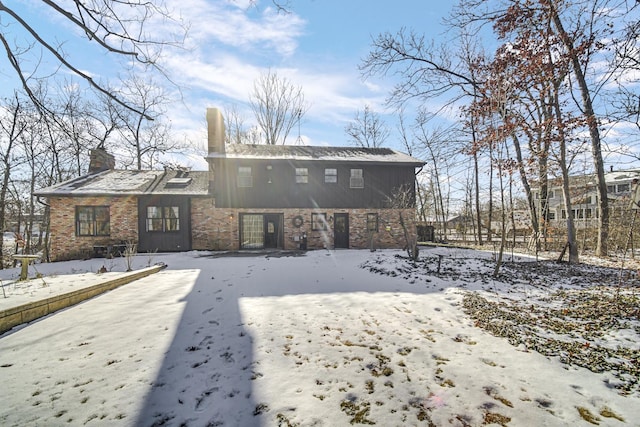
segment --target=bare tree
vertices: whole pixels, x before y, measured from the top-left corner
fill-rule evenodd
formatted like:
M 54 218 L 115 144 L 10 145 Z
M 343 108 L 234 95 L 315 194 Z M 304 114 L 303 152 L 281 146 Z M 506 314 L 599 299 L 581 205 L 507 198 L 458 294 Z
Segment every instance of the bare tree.
M 168 45 L 179 45 L 185 32 L 182 24 L 171 18 L 171 14 L 162 1 L 121 0 L 116 2 L 97 0 L 76 0 L 69 2 L 44 0 L 30 6 L 39 8 L 44 16 L 48 15 L 62 20 L 92 45 L 105 52 L 129 60 L 134 64 L 153 68 L 162 72 L 157 62 L 162 48 Z M 31 23 L 32 17 L 22 13 L 17 9 L 0 0 L 0 19 L 4 23 L 0 32 L 0 41 L 11 66 L 28 96 L 41 112 L 48 111 L 48 107 L 34 92 L 34 82 L 38 80 L 36 71 L 23 68 L 23 58 L 31 49 L 38 50 L 34 53 L 37 58 L 48 57 L 58 64 L 60 69 L 79 77 L 90 87 L 99 93 L 110 98 L 123 107 L 139 114 L 145 113 L 123 98 L 104 84 L 94 79 L 91 72 L 86 71 L 79 63 L 78 59 L 64 50 L 64 44 L 38 31 Z M 162 40 L 147 37 L 152 33 L 146 29 L 148 23 L 159 19 L 163 20 L 169 31 L 162 32 L 168 39 Z M 8 37 L 16 29 L 26 32 L 27 46 L 21 46 L 18 38 Z M 172 29 L 179 29 L 172 36 Z
M 0 269 L 4 268 L 5 262 L 3 253 L 4 239 L 4 232 L 6 229 L 7 199 L 9 191 L 9 185 L 13 167 L 19 166 L 19 162 L 15 153 L 14 146 L 17 144 L 21 134 L 25 131 L 26 125 L 24 118 L 24 107 L 20 98 L 16 91 L 12 98 L 7 100 L 1 109 L 2 113 L 0 117 L 0 145 L 2 149 L 0 161 L 0 166 L 2 169 L 2 186 L 0 192 Z
M 387 203 L 389 208 L 398 210 L 399 222 L 403 231 L 405 242 L 405 248 L 410 259 L 417 262 L 419 255 L 419 247 L 417 241 L 417 237 L 415 223 L 415 194 L 413 185 L 404 185 L 395 189 L 387 199 Z M 413 211 L 414 218 L 406 218 L 406 212 L 409 209 Z
M 434 216 L 435 222 L 440 224 L 441 237 L 445 240 L 447 232 L 447 221 L 450 211 L 450 204 L 451 186 L 448 176 L 451 171 L 451 165 L 459 152 L 455 143 L 454 129 L 450 127 L 437 127 L 433 129 L 429 128 L 429 121 L 433 117 L 421 110 L 415 122 L 414 133 L 417 144 L 417 151 L 427 162 L 426 169 L 430 177 L 430 191 L 434 206 Z
M 293 126 L 299 122 L 308 109 L 301 86 L 297 86 L 285 78 L 279 77 L 276 72 L 269 71 L 261 75 L 254 83 L 253 90 L 250 95 L 250 104 L 259 126 L 263 133 L 265 143 L 271 145 L 284 144 Z
M 598 9 L 605 9 L 606 2 L 595 1 L 593 5 L 583 14 L 587 17 L 577 16 L 578 20 L 584 19 L 580 26 L 580 32 L 574 31 L 570 32 L 565 29 L 565 23 L 556 4 L 557 0 L 540 0 L 541 4 L 546 8 L 552 21 L 558 36 L 561 40 L 571 61 L 572 71 L 578 86 L 581 97 L 579 105 L 585 118 L 591 141 L 591 147 L 597 184 L 599 210 L 596 255 L 603 256 L 608 255 L 609 211 L 608 196 L 604 173 L 604 165 L 602 153 L 602 145 L 598 121 L 593 104 L 594 91 L 587 81 L 583 67 L 585 62 L 590 60 L 594 50 L 592 49 L 596 36 L 593 32 L 594 25 L 601 13 L 607 13 Z M 568 13 L 573 12 L 570 8 Z
M 352 142 L 359 147 L 376 148 L 383 146 L 390 133 L 388 127 L 378 114 L 367 104 L 362 112 L 359 110 L 357 111 L 353 121 L 346 125 L 345 130 L 346 134 L 350 137 Z
M 246 126 L 246 117 L 241 113 L 236 105 L 232 105 L 225 108 L 225 115 L 226 144 L 248 144 L 252 143 L 252 134 L 251 129 Z
M 73 174 L 77 176 L 82 175 L 86 157 L 92 138 L 90 132 L 92 125 L 91 111 L 94 109 L 101 110 L 90 103 L 88 99 L 84 98 L 78 86 L 71 84 L 67 81 L 63 81 L 59 86 L 57 91 L 58 97 L 50 104 L 54 104 L 48 109 L 53 113 L 51 116 L 56 128 L 60 133 L 60 140 L 65 142 L 63 149 L 66 154 L 71 154 L 73 158 L 72 162 L 74 171 Z
M 437 116 L 442 110 L 459 108 L 461 102 L 469 102 L 481 95 L 478 90 L 484 76 L 476 71 L 483 55 L 481 49 L 471 41 L 477 37 L 463 33 L 461 39 L 461 45 L 458 50 L 450 43 L 437 44 L 412 30 L 402 29 L 394 33 L 379 34 L 373 41 L 372 49 L 359 67 L 365 77 L 376 75 L 386 76 L 390 74 L 400 78 L 391 92 L 388 101 L 390 105 L 401 106 L 411 103 L 417 103 L 423 110 L 432 105 L 440 105 L 439 110 L 429 112 Z M 480 150 L 472 148 L 467 151 L 474 156 L 476 175 L 476 201 L 479 243 L 482 243 L 481 230 L 479 163 Z M 469 126 L 470 132 L 470 147 L 475 147 L 476 132 L 475 125 L 472 121 Z M 431 103 L 432 99 L 438 102 Z
M 121 160 L 127 165 L 132 164 L 140 171 L 144 167 L 153 168 L 157 155 L 169 151 L 175 147 L 170 138 L 170 125 L 158 120 L 166 111 L 166 108 L 170 101 L 162 88 L 154 83 L 152 79 L 144 80 L 137 76 L 132 76 L 129 80 L 125 81 L 123 91 L 124 97 L 139 106 L 140 110 L 143 114 L 132 113 L 130 110 L 119 108 L 118 113 L 121 124 L 120 131 L 126 151 L 130 153 L 129 157 Z

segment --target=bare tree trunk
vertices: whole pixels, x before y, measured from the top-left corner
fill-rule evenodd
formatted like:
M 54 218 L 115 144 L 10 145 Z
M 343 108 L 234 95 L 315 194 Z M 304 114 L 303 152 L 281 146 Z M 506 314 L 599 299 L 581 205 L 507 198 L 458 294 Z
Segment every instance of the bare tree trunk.
M 569 263 L 579 263 L 577 241 L 574 220 L 572 213 L 572 206 L 570 188 L 566 141 L 566 136 L 564 130 L 564 126 L 562 113 L 559 98 L 559 86 L 562 80 L 556 80 L 553 85 L 553 91 L 552 98 L 556 117 L 557 129 L 559 140 L 559 153 L 560 157 L 558 162 L 562 173 L 562 184 L 564 203 L 567 214 L 567 243 L 569 247 Z
M 487 223 L 487 242 L 492 242 L 492 232 L 493 212 L 493 159 L 493 149 L 490 144 L 489 149 L 490 164 L 489 179 L 488 216 Z
M 502 263 L 504 251 L 506 240 L 506 217 L 505 194 L 503 173 L 502 160 L 502 155 L 500 155 L 496 162 L 498 166 L 498 176 L 500 188 L 501 214 L 501 234 L 499 250 L 497 259 L 493 274 L 494 278 L 498 276 Z
M 598 233 L 596 251 L 596 255 L 601 256 L 606 256 L 608 252 L 609 216 L 609 210 L 607 190 L 604 173 L 604 167 L 598 121 L 596 117 L 591 98 L 591 94 L 582 69 L 581 63 L 571 38 L 564 28 L 562 21 L 552 1 L 547 0 L 553 22 L 559 35 L 571 58 L 571 65 L 580 90 L 583 112 L 586 119 L 591 141 L 591 147 L 595 171 L 597 179 L 599 214 Z
M 480 201 L 479 171 L 478 158 L 478 154 L 474 150 L 473 157 L 474 164 L 475 190 L 475 210 L 477 230 L 477 235 L 478 245 L 483 246 L 482 229 L 482 213 Z

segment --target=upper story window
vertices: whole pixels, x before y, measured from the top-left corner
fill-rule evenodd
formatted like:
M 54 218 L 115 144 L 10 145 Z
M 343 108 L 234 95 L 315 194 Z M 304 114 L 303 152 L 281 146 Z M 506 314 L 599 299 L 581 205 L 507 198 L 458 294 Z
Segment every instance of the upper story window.
M 628 183 L 625 183 L 621 184 L 617 184 L 607 185 L 607 192 L 610 193 L 618 193 L 629 192 L 630 190 L 630 184 Z
M 325 175 L 324 182 L 327 183 L 337 183 L 337 169 L 333 168 L 326 168 L 325 171 Z
M 628 183 L 624 183 L 626 184 L 618 184 L 617 187 L 617 191 L 618 193 L 631 191 L 630 190 L 630 184 Z
M 164 232 L 179 231 L 180 227 L 179 211 L 179 207 L 175 206 L 147 206 L 147 216 L 146 221 L 147 227 L 147 231 Z
M 350 172 L 350 188 L 364 188 L 364 183 L 363 170 L 361 169 L 351 169 Z
M 237 183 L 237 187 L 253 187 L 252 172 L 252 168 L 248 166 L 238 166 Z
M 109 206 L 76 206 L 76 235 L 81 236 L 110 236 L 110 219 Z
M 308 168 L 295 168 L 295 182 L 298 183 L 308 183 Z

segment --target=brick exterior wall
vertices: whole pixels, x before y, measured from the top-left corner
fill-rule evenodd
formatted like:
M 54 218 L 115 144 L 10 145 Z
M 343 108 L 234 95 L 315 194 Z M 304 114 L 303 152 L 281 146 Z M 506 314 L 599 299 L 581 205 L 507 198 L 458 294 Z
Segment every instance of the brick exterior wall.
M 327 218 L 333 217 L 336 213 L 347 213 L 349 217 L 349 248 L 402 248 L 406 246 L 404 232 L 399 221 L 401 212 L 411 238 L 416 236 L 415 213 L 414 209 L 359 209 L 337 210 L 287 209 L 215 209 L 213 199 L 192 199 L 191 207 L 192 231 L 192 248 L 196 250 L 236 250 L 240 248 L 239 236 L 240 226 L 239 219 L 241 213 L 269 214 L 267 213 L 284 214 L 284 249 L 291 250 L 299 248 L 302 235 L 306 232 L 308 249 L 333 248 L 333 224 L 329 224 L 329 230 L 321 231 L 311 229 L 311 213 L 316 212 L 325 213 Z M 378 232 L 368 233 L 367 228 L 367 217 L 368 213 L 377 213 L 379 225 Z M 299 227 L 295 227 L 293 219 L 301 215 L 304 223 Z
M 191 199 L 191 218 L 192 250 L 238 250 L 240 246 L 239 238 L 240 226 L 239 218 L 241 213 L 267 213 L 284 214 L 284 249 L 290 250 L 299 249 L 303 233 L 307 234 L 307 249 L 333 248 L 333 224 L 329 223 L 329 230 L 322 231 L 312 230 L 311 217 L 312 212 L 325 213 L 327 218 L 331 218 L 337 213 L 347 213 L 349 217 L 349 248 L 403 248 L 406 244 L 403 230 L 399 220 L 401 212 L 411 236 L 415 238 L 416 232 L 413 209 L 346 209 L 324 210 L 300 209 L 230 209 L 216 208 L 213 198 L 201 198 Z M 52 261 L 84 258 L 91 255 L 94 245 L 106 245 L 130 241 L 138 242 L 138 202 L 136 197 L 57 197 L 50 199 L 51 211 L 51 244 L 50 255 Z M 75 206 L 110 206 L 110 236 L 77 236 L 75 228 Z M 369 213 L 378 213 L 378 232 L 367 232 L 367 217 Z M 301 227 L 295 227 L 293 219 L 299 215 L 304 219 Z
M 194 198 L 191 202 L 191 215 L 192 249 L 197 250 L 234 250 L 239 248 L 239 229 L 238 214 L 237 210 L 231 209 L 216 209 L 214 206 L 215 203 L 213 198 Z
M 54 197 L 49 199 L 50 209 L 51 234 L 50 239 L 50 256 L 52 261 L 84 258 L 93 253 L 93 245 L 105 245 L 138 240 L 138 210 L 137 197 L 110 197 L 100 196 L 98 197 Z M 76 236 L 75 221 L 76 206 L 110 206 L 110 236 Z

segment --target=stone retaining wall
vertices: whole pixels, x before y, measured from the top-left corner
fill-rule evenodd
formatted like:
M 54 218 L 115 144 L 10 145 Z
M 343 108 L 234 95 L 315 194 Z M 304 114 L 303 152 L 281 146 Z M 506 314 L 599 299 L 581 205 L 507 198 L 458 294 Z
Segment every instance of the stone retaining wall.
M 93 297 L 131 282 L 155 273 L 167 267 L 163 264 L 150 267 L 129 273 L 125 273 L 120 276 L 92 286 L 74 291 L 65 294 L 59 295 L 0 311 L 0 335 L 18 325 L 32 321 L 62 309 L 79 303 Z

